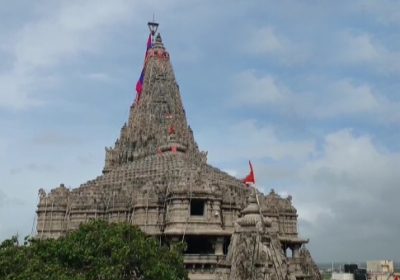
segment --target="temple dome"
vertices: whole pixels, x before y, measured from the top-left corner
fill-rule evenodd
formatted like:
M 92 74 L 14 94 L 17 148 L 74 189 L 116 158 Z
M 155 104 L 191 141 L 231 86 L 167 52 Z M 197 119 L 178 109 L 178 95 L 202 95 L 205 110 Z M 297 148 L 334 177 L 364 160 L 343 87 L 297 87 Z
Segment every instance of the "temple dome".
M 245 209 L 241 212 L 243 216 L 239 218 L 237 222 L 240 226 L 245 227 L 253 227 L 255 226 L 259 223 L 264 226 L 269 227 L 272 225 L 272 221 L 268 218 L 263 216 L 260 212 L 260 208 L 258 204 L 256 190 L 253 190 L 248 200 L 248 204 Z

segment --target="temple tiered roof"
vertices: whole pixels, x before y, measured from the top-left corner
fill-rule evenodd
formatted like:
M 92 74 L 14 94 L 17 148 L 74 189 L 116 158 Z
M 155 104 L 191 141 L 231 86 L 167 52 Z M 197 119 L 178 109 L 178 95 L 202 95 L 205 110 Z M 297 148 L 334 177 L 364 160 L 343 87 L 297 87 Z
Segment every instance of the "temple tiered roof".
M 184 153 L 187 158 L 199 162 L 206 155 L 200 153 L 197 145 L 194 139 L 193 132 L 187 123 L 185 111 L 183 107 L 179 90 L 171 63 L 169 54 L 163 44 L 160 34 L 156 35 L 153 46 L 147 51 L 143 85 L 143 89 L 140 95 L 140 100 L 138 95 L 130 109 L 129 122 L 122 127 L 120 136 L 117 140 L 114 147 L 107 149 L 105 172 L 109 171 L 115 167 L 145 157 L 170 150 L 174 147 L 180 152 Z

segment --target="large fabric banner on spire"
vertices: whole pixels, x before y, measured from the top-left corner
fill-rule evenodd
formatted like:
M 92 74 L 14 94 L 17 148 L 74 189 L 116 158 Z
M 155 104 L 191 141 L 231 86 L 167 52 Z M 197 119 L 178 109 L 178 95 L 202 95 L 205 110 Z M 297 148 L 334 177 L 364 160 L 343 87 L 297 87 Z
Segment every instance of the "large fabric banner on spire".
M 152 48 L 152 37 L 150 33 L 148 39 L 147 43 L 147 47 L 144 62 L 143 68 L 139 79 L 136 85 L 137 96 L 136 97 L 136 103 L 140 102 L 139 101 L 142 90 L 144 78 L 145 71 L 146 67 L 147 59 L 147 51 Z

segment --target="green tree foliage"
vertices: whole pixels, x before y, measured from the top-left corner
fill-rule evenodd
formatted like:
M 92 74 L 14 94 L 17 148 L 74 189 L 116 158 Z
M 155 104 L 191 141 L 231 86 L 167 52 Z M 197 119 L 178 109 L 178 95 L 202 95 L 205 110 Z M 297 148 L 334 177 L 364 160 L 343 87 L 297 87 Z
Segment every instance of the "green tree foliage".
M 188 276 L 183 264 L 182 245 L 171 251 L 168 247 L 160 246 L 154 238 L 148 237 L 137 227 L 126 223 L 109 223 L 98 220 L 94 220 L 80 226 L 78 230 L 58 239 L 36 240 L 26 237 L 23 245 L 19 245 L 17 236 L 7 240 L 0 244 L 0 280 L 11 280 L 126 280 L 142 279 L 155 280 L 189 280 Z

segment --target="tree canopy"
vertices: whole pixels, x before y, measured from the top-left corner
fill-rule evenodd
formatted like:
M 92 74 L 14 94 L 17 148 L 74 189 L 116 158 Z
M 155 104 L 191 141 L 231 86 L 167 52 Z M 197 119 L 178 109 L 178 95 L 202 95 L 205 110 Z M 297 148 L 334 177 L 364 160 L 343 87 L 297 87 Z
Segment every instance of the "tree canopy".
M 138 227 L 125 223 L 109 223 L 98 220 L 93 220 L 88 223 L 80 225 L 79 229 L 57 239 L 36 240 L 26 236 L 24 245 L 19 245 L 17 236 L 2 242 L 0 246 L 0 280 L 94 280 L 131 280 L 136 279 L 161 280 L 189 280 L 188 276 L 183 264 L 182 246 L 178 246 L 173 250 L 159 244 L 154 238 L 146 236 Z

